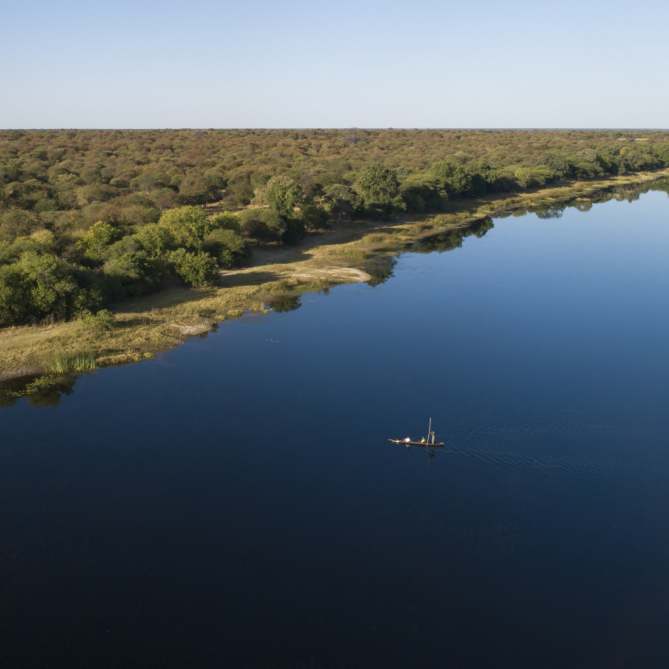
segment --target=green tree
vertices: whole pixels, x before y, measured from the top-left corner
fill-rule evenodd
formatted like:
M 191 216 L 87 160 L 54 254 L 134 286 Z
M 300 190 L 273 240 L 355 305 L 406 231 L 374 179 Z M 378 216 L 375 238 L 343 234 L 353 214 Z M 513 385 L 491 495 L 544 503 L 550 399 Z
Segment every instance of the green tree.
M 272 177 L 265 183 L 255 189 L 255 193 L 252 204 L 259 206 L 271 205 L 267 198 L 269 191 L 278 187 L 285 187 L 286 190 L 295 189 L 294 193 L 299 197 L 301 194 L 301 190 L 296 180 L 289 176 L 285 175 L 278 175 Z M 281 197 L 280 190 L 274 197 Z M 255 178 L 260 175 L 254 175 Z
M 660 160 L 665 167 L 669 167 L 669 143 L 662 145 L 658 150 L 658 156 Z
M 479 196 L 489 192 L 501 190 L 496 171 L 489 164 L 482 162 L 470 162 L 465 165 L 464 170 L 466 174 L 470 177 L 470 182 L 467 194 L 474 196 Z
M 398 192 L 399 184 L 395 171 L 381 164 L 374 164 L 363 169 L 357 181 L 357 187 L 364 200 L 365 206 L 369 213 L 383 218 L 390 218 L 398 216 L 406 210 L 406 206 Z
M 306 227 L 302 218 L 294 215 L 293 216 L 283 217 L 285 228 L 281 236 L 281 242 L 287 244 L 296 244 L 304 238 L 306 234 Z
M 248 260 L 251 255 L 251 251 L 249 245 L 239 233 L 229 229 L 220 228 L 212 231 L 208 236 L 205 242 L 204 250 L 217 260 L 219 267 L 230 269 L 242 266 Z
M 342 216 L 351 217 L 354 212 L 362 206 L 363 201 L 359 194 L 347 185 L 339 184 L 333 184 L 325 187 L 325 199 L 332 214 L 337 217 L 337 224 L 339 224 Z
M 0 325 L 6 325 L 26 322 L 31 316 L 31 305 L 30 286 L 21 267 L 18 263 L 0 266 Z
M 374 164 L 363 169 L 358 179 L 357 183 L 358 191 L 364 199 L 366 203 L 371 202 L 388 203 L 392 202 L 398 193 L 399 183 L 395 171 L 381 164 Z
M 238 174 L 229 179 L 226 187 L 225 196 L 225 201 L 234 207 L 241 207 L 249 205 L 254 196 L 254 189 L 250 182 L 248 174 Z
M 448 195 L 444 189 L 441 181 L 431 174 L 418 174 L 409 176 L 401 185 L 400 190 L 403 199 L 406 203 L 408 211 L 418 213 L 432 211 L 441 211 L 448 200 Z
M 248 209 L 239 214 L 241 225 L 242 233 L 246 238 L 261 242 L 281 241 L 283 235 L 286 230 L 286 220 L 277 211 L 270 209 Z
M 552 173 L 555 178 L 559 179 L 572 176 L 574 171 L 574 165 L 572 161 L 565 156 L 552 152 L 547 152 L 542 154 L 537 162 L 537 166 L 542 166 L 548 168 Z
M 174 235 L 168 226 L 157 224 L 151 224 L 141 228 L 135 236 L 136 239 L 146 253 L 149 258 L 161 258 L 176 247 Z
M 156 291 L 162 286 L 164 271 L 164 264 L 159 260 L 149 258 L 142 253 L 127 253 L 110 259 L 104 264 L 104 283 L 107 299 L 112 301 L 128 297 L 136 297 Z
M 0 219 L 0 241 L 13 242 L 16 238 L 29 235 L 39 228 L 39 218 L 34 214 L 26 211 L 18 210 L 13 210 L 4 214 Z
M 164 212 L 161 217 L 159 223 L 172 234 L 176 246 L 195 250 L 199 249 L 206 236 L 211 232 L 212 226 L 203 207 L 185 206 Z
M 521 168 L 515 171 L 515 177 L 519 185 L 523 188 L 534 188 L 542 186 L 546 183 L 552 181 L 553 177 L 553 173 L 548 167 L 536 167 L 534 168 Z
M 432 164 L 430 168 L 430 173 L 440 181 L 442 189 L 446 191 L 449 196 L 468 195 L 470 192 L 472 181 L 472 177 L 463 166 L 453 161 L 437 161 Z
M 169 184 L 169 176 L 162 170 L 151 170 L 153 171 L 146 172 L 134 178 L 130 183 L 134 188 L 151 193 L 156 190 L 163 188 Z
M 328 219 L 328 213 L 321 208 L 313 204 L 305 204 L 300 211 L 300 216 L 307 230 L 313 231 L 318 230 L 323 230 L 329 228 Z
M 214 215 L 211 219 L 211 226 L 213 230 L 219 229 L 226 230 L 231 230 L 241 234 L 241 222 L 238 216 L 229 212 L 222 212 Z
M 287 216 L 291 215 L 295 207 L 302 202 L 303 196 L 300 188 L 296 185 L 284 185 L 278 184 L 271 187 L 266 191 L 265 198 L 269 207 L 273 209 L 283 216 Z
M 182 203 L 192 205 L 199 205 L 216 200 L 220 183 L 222 186 L 222 182 L 213 178 L 209 178 L 204 174 L 195 172 L 189 174 L 183 179 L 179 185 L 179 198 Z
M 108 223 L 99 221 L 94 224 L 77 244 L 78 248 L 87 256 L 92 259 L 99 261 L 103 260 L 108 249 L 111 245 L 121 237 L 121 233 Z
M 180 248 L 170 254 L 169 260 L 178 276 L 186 283 L 196 288 L 209 286 L 215 284 L 218 278 L 218 268 L 216 260 L 207 253 L 201 252 L 190 252 Z
M 74 275 L 75 268 L 66 262 L 49 255 L 26 254 L 20 261 L 11 265 L 0 267 L 0 324 L 19 323 L 37 320 L 50 315 L 58 319 L 67 319 L 82 309 L 94 305 L 98 298 L 94 293 L 79 286 Z

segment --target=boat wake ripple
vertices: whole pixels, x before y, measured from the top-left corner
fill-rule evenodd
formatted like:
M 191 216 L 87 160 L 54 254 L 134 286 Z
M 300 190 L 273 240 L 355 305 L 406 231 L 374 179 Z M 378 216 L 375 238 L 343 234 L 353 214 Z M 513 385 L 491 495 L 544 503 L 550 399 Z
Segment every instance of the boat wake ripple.
M 491 437 L 518 436 L 524 435 L 543 434 L 561 435 L 589 431 L 602 431 L 619 429 L 614 425 L 560 421 L 544 421 L 532 424 L 520 426 L 481 426 L 471 430 L 436 435 L 440 438 L 461 441 L 476 441 Z
M 646 462 L 639 468 L 630 467 L 628 464 L 598 463 L 571 457 L 548 457 L 510 451 L 481 446 L 481 442 L 486 442 L 492 439 L 501 439 L 544 434 L 563 435 L 597 431 L 619 431 L 620 427 L 615 425 L 564 421 L 546 420 L 518 427 L 508 426 L 481 426 L 472 430 L 437 435 L 438 439 L 445 442 L 445 446 L 434 451 L 441 456 L 453 455 L 476 459 L 499 466 L 563 476 L 588 484 L 603 484 L 607 482 L 633 482 L 648 488 L 660 488 L 666 491 L 669 487 L 669 470 L 664 462 Z M 641 452 L 645 451 L 636 444 L 635 449 Z

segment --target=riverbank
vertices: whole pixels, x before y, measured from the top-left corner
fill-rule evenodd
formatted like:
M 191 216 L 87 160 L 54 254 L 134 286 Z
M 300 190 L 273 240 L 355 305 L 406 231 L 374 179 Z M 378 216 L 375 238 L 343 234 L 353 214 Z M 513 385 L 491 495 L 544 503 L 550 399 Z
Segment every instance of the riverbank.
M 491 195 L 472 200 L 453 200 L 446 212 L 437 215 L 408 217 L 394 222 L 358 222 L 341 225 L 327 233 L 312 234 L 298 247 L 261 247 L 254 250 L 253 265 L 242 270 L 222 272 L 217 287 L 194 290 L 175 284 L 154 295 L 115 305 L 115 327 L 104 333 L 83 329 L 78 321 L 0 329 L 0 380 L 49 372 L 57 355 L 88 354 L 98 367 L 139 361 L 175 347 L 190 337 L 204 334 L 224 320 L 241 316 L 246 311 L 266 311 L 273 303 L 278 310 L 290 308 L 291 300 L 303 293 L 326 290 L 335 285 L 374 280 L 374 269 L 383 260 L 423 239 L 468 225 L 483 218 L 499 216 L 518 210 L 556 206 L 569 201 L 580 200 L 587 201 L 606 189 L 643 184 L 669 176 L 669 170 L 571 184 L 503 197 Z

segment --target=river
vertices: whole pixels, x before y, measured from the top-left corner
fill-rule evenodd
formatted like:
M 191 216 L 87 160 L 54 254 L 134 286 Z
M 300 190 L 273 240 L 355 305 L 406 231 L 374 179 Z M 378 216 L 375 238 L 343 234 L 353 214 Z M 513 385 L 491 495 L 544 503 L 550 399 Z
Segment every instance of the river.
M 336 287 L 327 294 L 304 295 L 296 310 L 244 316 L 153 360 L 83 376 L 63 392 L 32 403 L 22 397 L 0 411 L 0 665 L 13 668 L 224 667 L 254 668 L 563 667 L 660 667 L 669 655 L 669 347 L 669 201 L 666 186 L 634 197 L 497 219 L 455 244 L 451 235 L 402 254 L 385 282 Z M 444 448 L 427 449 L 390 444 L 387 438 L 426 435 L 429 418 Z

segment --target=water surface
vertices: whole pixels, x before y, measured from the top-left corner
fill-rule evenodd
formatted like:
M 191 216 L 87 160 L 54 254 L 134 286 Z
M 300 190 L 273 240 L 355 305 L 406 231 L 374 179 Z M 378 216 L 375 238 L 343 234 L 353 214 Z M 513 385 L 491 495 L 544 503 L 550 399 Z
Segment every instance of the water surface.
M 665 191 L 651 191 L 640 198 L 496 220 L 455 248 L 445 239 L 401 255 L 390 279 L 374 287 L 357 284 L 303 297 L 299 310 L 228 322 L 205 338 L 196 338 L 155 360 L 85 376 L 56 405 L 34 408 L 25 398 L 0 411 L 0 665 L 10 667 L 555 667 L 660 667 L 669 655 L 668 391 L 669 200 Z M 424 435 L 430 417 L 445 447 L 431 451 L 388 444 L 386 438 Z

